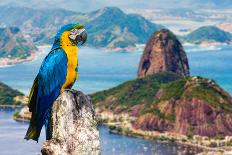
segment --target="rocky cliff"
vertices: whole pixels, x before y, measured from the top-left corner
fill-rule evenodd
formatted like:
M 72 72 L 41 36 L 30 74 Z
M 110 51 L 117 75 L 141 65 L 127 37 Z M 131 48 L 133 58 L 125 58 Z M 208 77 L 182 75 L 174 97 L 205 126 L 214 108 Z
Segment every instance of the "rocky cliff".
M 138 71 L 138 77 L 140 78 L 157 73 L 164 71 L 170 71 L 182 76 L 188 76 L 189 74 L 189 67 L 187 57 L 185 52 L 181 44 L 173 33 L 168 30 L 164 29 L 163 30 L 153 33 L 148 42 L 147 43 L 140 61 Z
M 52 108 L 51 117 L 51 140 L 46 141 L 43 145 L 42 154 L 45 155 L 88 155 L 96 155 L 100 154 L 100 148 L 99 133 L 96 127 L 97 124 L 95 119 L 95 115 L 92 103 L 89 97 L 85 95 L 81 92 L 73 90 L 67 90 L 60 95 L 54 103 Z

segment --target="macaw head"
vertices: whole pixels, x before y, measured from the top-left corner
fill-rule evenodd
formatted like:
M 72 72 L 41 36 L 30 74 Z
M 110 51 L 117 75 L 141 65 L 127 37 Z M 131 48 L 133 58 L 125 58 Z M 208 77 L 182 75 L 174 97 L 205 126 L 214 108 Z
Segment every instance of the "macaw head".
M 87 34 L 86 30 L 85 30 L 83 25 L 79 24 L 69 24 L 62 27 L 61 28 L 56 35 L 55 40 L 53 47 L 62 46 L 67 46 L 74 45 L 72 46 L 82 45 L 86 42 L 87 38 Z

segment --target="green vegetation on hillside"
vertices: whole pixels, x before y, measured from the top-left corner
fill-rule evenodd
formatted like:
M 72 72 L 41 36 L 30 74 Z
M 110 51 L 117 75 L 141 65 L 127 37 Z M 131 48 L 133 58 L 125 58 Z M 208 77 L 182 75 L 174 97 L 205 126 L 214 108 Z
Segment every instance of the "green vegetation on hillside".
M 104 47 L 120 47 L 135 46 L 136 43 L 145 43 L 153 32 L 161 29 L 163 27 L 162 26 L 154 24 L 150 22 L 143 17 L 139 15 L 133 14 L 126 14 L 121 10 L 119 8 L 113 7 L 106 7 L 93 13 L 89 15 L 89 18 L 97 13 L 97 17 L 93 17 L 93 19 L 86 23 L 86 28 L 90 36 L 88 42 L 90 45 Z
M 106 103 L 113 107 L 112 108 L 112 109 L 118 105 L 120 105 L 124 107 L 125 108 L 129 108 L 133 106 L 133 105 L 145 103 L 146 104 L 150 104 L 154 102 L 155 96 L 161 85 L 162 84 L 169 83 L 170 81 L 174 81 L 179 79 L 181 78 L 177 75 L 173 73 L 168 72 L 166 73 L 161 73 L 145 77 L 145 78 L 138 79 L 126 82 L 118 86 L 111 89 L 99 92 L 96 93 L 91 95 L 92 97 L 93 102 L 95 103 L 103 101 L 107 99 L 107 97 L 112 96 L 116 98 L 116 99 L 111 102 L 113 103 Z
M 163 72 L 142 78 L 126 82 L 116 87 L 112 88 L 108 90 L 98 92 L 91 95 L 93 102 L 96 106 L 106 110 L 110 110 L 114 111 L 116 108 L 120 107 L 122 112 L 127 112 L 132 110 L 131 108 L 135 105 L 144 105 L 140 112 L 140 115 L 145 115 L 143 114 L 150 113 L 159 116 L 160 118 L 164 118 L 172 122 L 175 120 L 175 116 L 174 111 L 170 111 L 167 115 L 160 111 L 158 107 L 161 106 L 164 101 L 178 100 L 182 99 L 186 99 L 190 101 L 193 99 L 198 99 L 203 101 L 216 109 L 220 109 L 228 112 L 232 112 L 232 108 L 231 99 L 229 96 L 229 94 L 219 87 L 214 81 L 207 79 L 199 77 L 190 77 L 182 78 L 177 75 L 173 73 L 167 72 Z
M 13 89 L 5 84 L 4 84 L 0 82 L 0 105 L 15 105 L 22 104 L 18 101 L 17 101 L 13 99 L 17 96 L 23 96 L 25 95 L 17 90 Z
M 224 43 L 230 43 L 232 40 L 232 34 L 231 34 L 220 29 L 215 26 L 205 26 L 201 27 L 187 35 L 182 38 L 185 41 L 197 44 L 199 44 L 205 41 L 212 41 Z

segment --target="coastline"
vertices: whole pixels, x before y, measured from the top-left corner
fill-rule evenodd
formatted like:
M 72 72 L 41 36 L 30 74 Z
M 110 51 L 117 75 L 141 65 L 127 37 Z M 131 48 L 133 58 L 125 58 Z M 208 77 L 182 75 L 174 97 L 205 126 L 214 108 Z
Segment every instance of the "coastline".
M 37 45 L 38 51 L 33 51 L 28 57 L 23 59 L 19 58 L 11 58 L 3 57 L 5 58 L 0 58 L 0 68 L 8 67 L 16 65 L 21 63 L 28 62 L 32 61 L 36 59 L 41 55 L 47 52 L 47 49 L 52 47 L 52 45 L 46 44 L 44 45 Z M 139 45 L 136 45 L 136 47 L 130 47 L 120 48 L 114 47 L 116 48 L 101 47 L 98 49 L 100 49 L 107 52 L 109 51 L 112 52 L 123 52 L 121 51 L 127 52 L 131 52 L 142 51 L 143 44 Z M 88 46 L 86 47 L 93 48 L 97 48 L 97 47 Z
M 178 139 L 173 139 L 169 137 L 166 137 L 162 135 L 163 136 L 159 136 L 155 137 L 151 136 L 150 137 L 146 135 L 139 135 L 134 133 L 130 133 L 132 134 L 118 132 L 117 130 L 112 130 L 110 129 L 110 125 L 104 124 L 102 125 L 104 125 L 108 127 L 109 127 L 109 132 L 115 134 L 124 135 L 137 138 L 152 140 L 165 143 L 177 143 L 177 144 L 189 146 L 199 148 L 204 150 L 202 151 L 224 151 L 220 148 L 209 147 L 202 145 L 198 144 L 194 144 L 190 142 L 186 141 L 187 142 L 176 140 Z M 160 134 L 162 133 L 156 132 Z M 179 135 L 182 136 L 184 135 Z M 145 130 L 144 132 L 146 132 Z
M 215 150 L 217 151 L 221 149 L 216 149 L 200 145 L 196 144 L 189 143 L 185 142 L 177 141 L 176 140 L 167 138 L 161 139 L 157 138 L 156 140 L 154 137 L 140 134 L 133 133 L 119 132 L 118 130 L 114 130 L 113 131 L 112 126 L 114 123 L 108 123 L 100 122 L 102 123 L 98 123 L 98 125 L 107 126 L 109 129 L 109 133 L 113 134 L 124 135 L 131 137 L 139 138 L 144 139 L 153 140 L 158 141 L 164 143 L 170 143 L 170 142 L 179 144 L 188 146 L 195 147 L 209 151 L 211 151 Z M 30 122 L 30 115 L 32 114 L 27 111 L 28 109 L 27 107 L 23 107 L 20 112 L 16 112 L 13 117 L 14 120 L 20 122 Z
M 32 52 L 31 55 L 24 59 L 18 58 L 12 58 L 14 59 L 8 58 L 0 58 L 0 67 L 4 67 L 11 66 L 21 63 L 31 61 L 37 58 L 40 54 L 40 52 L 36 51 L 38 52 Z
M 222 42 L 208 41 L 204 41 L 200 43 L 183 42 L 183 46 L 198 46 L 202 48 L 208 48 L 212 47 L 221 46 L 232 45 L 232 42 L 228 43 Z
M 98 120 L 98 124 L 107 126 L 109 128 L 109 132 L 113 134 L 125 135 L 127 136 L 139 138 L 143 139 L 147 139 L 157 141 L 168 143 L 175 143 L 188 146 L 199 148 L 203 150 L 204 151 L 218 151 L 222 152 L 227 151 L 232 151 L 232 147 L 228 144 L 232 141 L 232 136 L 227 136 L 223 139 L 219 139 L 211 138 L 205 136 L 193 135 L 192 137 L 188 137 L 188 136 L 176 133 L 169 132 L 149 131 L 145 131 L 140 129 L 136 129 L 132 127 L 130 123 L 134 118 L 125 113 L 123 114 L 118 114 L 116 115 L 108 111 L 101 112 L 97 111 L 100 109 L 95 109 L 96 113 L 96 119 Z M 20 122 L 29 122 L 31 117 L 31 113 L 29 112 L 29 108 L 25 105 L 20 111 L 15 113 L 13 117 L 14 120 Z
M 96 117 L 100 124 L 104 125 L 109 127 L 109 131 L 110 133 L 123 135 L 130 136 L 138 138 L 153 140 L 158 141 L 169 143 L 175 143 L 188 146 L 199 148 L 203 150 L 203 152 L 225 152 L 232 151 L 231 145 L 230 147 L 229 144 L 232 140 L 232 136 L 227 136 L 223 139 L 218 139 L 210 138 L 205 136 L 193 135 L 192 137 L 188 137 L 188 136 L 176 133 L 169 132 L 163 131 L 165 132 L 153 131 L 146 131 L 139 129 L 137 129 L 133 128 L 130 122 L 136 119 L 132 117 L 125 113 L 123 114 L 113 114 L 112 112 L 106 111 L 101 111 L 100 113 L 99 109 L 96 109 Z
M 228 45 L 232 45 L 231 41 L 230 43 L 219 42 L 211 41 L 205 41 L 199 44 L 199 46 L 203 48 L 206 48 L 214 46 L 219 46 Z
M 38 50 L 39 51 L 33 51 L 28 57 L 24 59 L 18 58 L 0 58 L 0 68 L 4 67 L 8 67 L 18 64 L 26 62 L 32 61 L 39 57 L 41 55 L 46 52 L 46 48 L 50 47 L 50 45 L 40 45 L 42 46 L 37 46 Z
M 178 141 L 175 139 L 171 139 L 168 137 L 156 137 L 158 138 L 152 137 L 144 137 L 140 135 L 133 134 L 129 134 L 121 133 L 117 131 L 111 130 L 109 125 L 105 124 L 102 125 L 109 127 L 107 128 L 109 128 L 109 132 L 113 134 L 123 135 L 131 137 L 139 138 L 144 139 L 156 141 L 162 143 L 175 143 L 179 145 L 188 146 L 195 148 L 203 149 L 202 150 L 201 154 L 203 152 L 214 151 L 212 152 L 219 151 L 221 152 L 224 151 L 223 149 L 219 148 L 208 147 L 203 145 L 195 144 L 189 143 L 191 142 L 186 142 Z

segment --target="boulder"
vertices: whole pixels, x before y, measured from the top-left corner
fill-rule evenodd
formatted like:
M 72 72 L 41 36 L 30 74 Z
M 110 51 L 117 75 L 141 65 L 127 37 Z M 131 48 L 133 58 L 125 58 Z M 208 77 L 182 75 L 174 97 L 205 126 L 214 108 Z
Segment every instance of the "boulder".
M 43 155 L 80 155 L 78 154 L 85 155 L 91 155 L 100 154 L 100 148 L 99 133 L 97 129 L 97 123 L 95 118 L 95 114 L 92 103 L 89 97 L 83 94 L 82 92 L 73 90 L 67 90 L 61 94 L 54 103 L 51 112 L 51 139 L 45 142 L 41 151 Z

